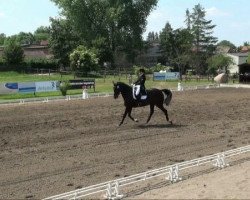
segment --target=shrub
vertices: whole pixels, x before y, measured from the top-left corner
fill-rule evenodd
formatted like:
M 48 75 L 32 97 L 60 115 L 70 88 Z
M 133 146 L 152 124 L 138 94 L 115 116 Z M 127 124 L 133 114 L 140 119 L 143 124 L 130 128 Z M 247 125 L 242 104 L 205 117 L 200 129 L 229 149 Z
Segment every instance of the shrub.
M 50 58 L 52 59 L 42 58 L 28 58 L 30 59 L 25 59 L 25 63 L 27 67 L 29 67 L 33 69 L 56 69 L 58 65 L 58 64 L 57 60 Z
M 70 87 L 70 83 L 67 81 L 63 81 L 65 82 L 61 82 L 59 88 L 61 92 L 62 95 L 65 96 L 67 95 L 67 92 Z
M 89 72 L 93 71 L 97 71 L 99 66 L 98 65 L 98 59 L 94 51 L 83 46 L 80 46 L 76 48 L 70 55 L 71 68 L 75 71 L 81 72 L 87 75 Z

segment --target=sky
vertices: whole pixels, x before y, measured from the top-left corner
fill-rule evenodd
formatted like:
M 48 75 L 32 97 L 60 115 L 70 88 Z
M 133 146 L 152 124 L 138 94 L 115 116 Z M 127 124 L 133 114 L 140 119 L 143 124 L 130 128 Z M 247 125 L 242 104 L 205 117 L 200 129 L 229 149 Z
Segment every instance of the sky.
M 238 46 L 243 45 L 244 42 L 250 42 L 250 18 L 249 16 L 250 0 L 159 0 L 156 8 L 152 12 L 148 18 L 148 24 L 144 36 L 145 39 L 149 31 L 160 32 L 168 21 L 174 29 L 181 28 L 185 28 L 185 22 L 184 24 L 186 9 L 190 9 L 191 13 L 194 6 L 200 3 L 206 11 L 206 20 L 212 20 L 212 24 L 216 25 L 213 36 L 218 37 L 218 41 L 227 40 Z M 39 26 L 50 26 L 49 18 L 59 16 L 59 10 L 54 3 L 49 0 L 0 0 L 0 33 L 3 33 L 9 36 L 23 32 L 29 32 L 33 33 Z

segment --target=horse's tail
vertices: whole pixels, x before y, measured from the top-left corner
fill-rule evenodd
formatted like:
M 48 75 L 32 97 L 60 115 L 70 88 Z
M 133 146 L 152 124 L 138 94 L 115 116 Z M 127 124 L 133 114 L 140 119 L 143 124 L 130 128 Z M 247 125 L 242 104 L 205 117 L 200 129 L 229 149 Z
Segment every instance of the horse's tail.
M 163 89 L 162 91 L 164 95 L 164 103 L 168 106 L 170 103 L 172 99 L 172 92 L 168 89 Z

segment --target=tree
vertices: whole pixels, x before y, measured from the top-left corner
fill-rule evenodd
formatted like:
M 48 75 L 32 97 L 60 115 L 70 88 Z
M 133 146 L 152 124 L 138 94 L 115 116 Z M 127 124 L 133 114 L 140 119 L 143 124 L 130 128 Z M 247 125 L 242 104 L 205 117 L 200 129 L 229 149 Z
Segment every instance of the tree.
M 228 67 L 231 64 L 233 64 L 233 59 L 231 57 L 225 56 L 222 54 L 217 54 L 219 55 L 215 55 L 209 58 L 207 62 L 208 62 L 208 73 L 211 74 L 215 75 L 217 72 L 217 70 L 225 70 L 227 73 Z
M 39 43 L 43 40 L 49 40 L 50 34 L 50 28 L 45 26 L 41 26 L 39 27 L 38 27 L 34 33 L 34 39 L 36 43 Z
M 106 39 L 102 37 L 99 37 L 92 41 L 92 45 L 95 52 L 99 60 L 99 65 L 103 66 L 105 62 L 107 62 L 112 63 L 114 60 L 113 53 L 112 55 L 112 50 L 110 49 Z
M 63 16 L 68 20 L 79 35 L 82 40 L 81 43 L 87 45 L 87 47 L 91 48 L 94 40 L 100 38 L 105 38 L 107 49 L 111 49 L 113 56 L 119 51 L 125 52 L 130 60 L 133 61 L 137 51 L 135 50 L 142 48 L 142 34 L 146 27 L 147 18 L 151 11 L 156 5 L 158 0 L 129 0 L 125 1 L 121 0 L 73 0 L 51 0 L 54 2 L 61 8 Z
M 187 17 L 186 21 L 188 26 L 186 27 L 191 30 L 190 31 L 193 36 L 193 51 L 195 54 L 193 57 L 193 63 L 197 73 L 204 73 L 206 70 L 206 59 L 210 57 L 213 53 L 215 49 L 215 45 L 217 41 L 217 38 L 212 36 L 215 25 L 212 25 L 212 20 L 206 20 L 205 17 L 206 13 L 204 8 L 199 4 L 193 8 L 193 12 L 191 14 L 188 9 L 186 12 Z
M 77 46 L 77 42 L 78 44 L 80 39 L 79 39 L 77 35 L 73 29 L 69 21 L 62 19 L 55 19 L 51 18 L 50 21 L 51 22 L 50 33 L 49 44 L 52 52 L 56 60 L 57 59 L 58 60 L 58 64 L 64 68 L 69 66 L 70 64 L 70 60 L 69 56 L 72 52 Z
M 192 46 L 193 36 L 190 32 L 189 29 L 176 29 L 174 32 L 173 36 L 174 38 L 174 42 L 173 47 L 175 54 L 173 58 L 173 63 L 175 63 L 178 67 L 178 69 L 180 73 L 180 78 L 182 81 L 182 74 L 184 73 L 184 69 L 191 61 L 191 52 Z
M 173 30 L 170 24 L 167 22 L 165 26 L 165 27 L 160 34 L 161 48 L 164 56 L 167 63 L 173 66 L 177 66 L 179 68 L 177 69 L 180 73 L 180 77 L 182 80 L 182 73 L 184 72 L 184 68 L 189 62 L 190 55 L 192 47 L 193 36 L 192 35 L 188 29 L 179 29 Z
M 154 42 L 159 42 L 159 36 L 157 32 L 149 32 L 147 38 L 147 42 L 151 43 Z
M 242 44 L 245 46 L 250 46 L 250 42 L 247 42 L 247 41 Z
M 229 49 L 233 49 L 231 50 L 236 51 L 237 48 L 234 44 L 227 40 L 224 40 L 220 41 L 218 44 L 217 42 L 217 46 L 227 46 L 231 48 Z
M 190 16 L 191 22 L 191 32 L 194 36 L 194 45 L 196 49 L 195 50 L 199 52 L 201 51 L 206 52 L 210 50 L 210 48 L 208 47 L 214 46 L 217 41 L 217 38 L 212 36 L 213 32 L 213 28 L 214 29 L 216 25 L 212 25 L 212 20 L 206 20 L 205 17 L 206 12 L 204 8 L 199 4 L 193 8 L 193 12 Z
M 34 42 L 34 38 L 33 34 L 29 32 L 30 33 L 21 32 L 15 36 L 16 40 L 16 42 L 17 42 L 22 45 L 28 45 L 33 43 Z
M 98 68 L 98 60 L 96 56 L 95 51 L 87 48 L 81 45 L 77 47 L 70 55 L 71 68 L 76 72 L 83 72 L 86 76 L 88 72 L 92 71 L 96 71 Z
M 1 33 L 0 36 L 0 45 L 4 45 L 5 39 L 6 39 L 6 35 L 3 33 Z
M 186 18 L 185 22 L 187 26 L 187 29 L 190 30 L 191 28 L 191 17 L 190 12 L 187 8 L 186 13 Z
M 5 43 L 5 44 L 3 52 L 3 56 L 4 60 L 5 61 L 7 65 L 17 65 L 22 63 L 24 59 L 24 52 L 20 45 L 20 44 L 17 43 L 14 38 L 9 38 Z
M 250 53 L 248 54 L 247 63 L 250 64 Z
M 171 59 L 173 59 L 175 51 L 174 50 L 174 41 L 173 30 L 170 23 L 168 21 L 165 25 L 165 26 L 160 33 L 160 46 L 163 56 L 162 60 L 163 60 L 166 62 L 163 64 L 170 63 Z

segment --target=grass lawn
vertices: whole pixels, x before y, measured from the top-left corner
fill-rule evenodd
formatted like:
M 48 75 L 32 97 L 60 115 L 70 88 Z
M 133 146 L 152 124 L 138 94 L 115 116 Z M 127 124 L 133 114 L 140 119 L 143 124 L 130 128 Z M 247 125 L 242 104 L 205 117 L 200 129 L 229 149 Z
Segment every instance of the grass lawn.
M 25 74 L 14 72 L 0 72 L 0 83 L 13 82 L 24 82 L 47 81 L 59 81 L 70 80 L 74 79 L 74 75 L 65 75 L 61 76 L 60 74 L 43 75 L 31 74 Z M 105 78 L 95 78 L 96 84 L 96 93 L 105 93 L 113 91 L 113 86 L 112 81 L 119 81 L 124 82 L 128 84 L 129 82 L 126 76 L 108 76 Z M 17 99 L 31 98 L 38 97 L 61 96 L 60 90 L 56 92 L 45 92 L 33 94 L 22 93 L 10 94 L 0 94 L 0 100 Z M 146 88 L 177 88 L 178 80 L 172 81 L 153 81 L 151 76 L 149 75 L 146 82 Z M 204 85 L 210 84 L 213 82 L 203 79 L 198 82 L 195 80 L 183 82 L 183 86 L 187 86 Z M 78 90 L 69 90 L 68 95 L 82 94 L 82 89 Z M 93 89 L 89 89 L 88 92 L 93 94 L 94 90 Z M 133 81 L 136 81 L 136 76 L 133 76 Z M 90 79 L 88 78 L 79 78 L 82 79 Z

